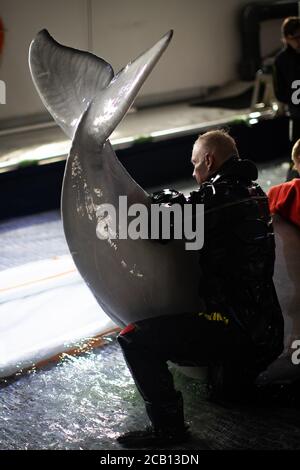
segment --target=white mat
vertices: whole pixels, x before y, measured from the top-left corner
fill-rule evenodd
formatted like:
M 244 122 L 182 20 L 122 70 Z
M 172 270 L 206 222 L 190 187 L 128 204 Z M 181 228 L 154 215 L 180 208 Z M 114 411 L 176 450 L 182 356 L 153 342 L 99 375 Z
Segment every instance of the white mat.
M 71 348 L 80 340 L 100 335 L 116 326 L 103 311 L 79 275 L 72 260 L 70 255 L 30 263 L 0 272 L 0 377 L 8 376 L 20 370 L 52 357 Z

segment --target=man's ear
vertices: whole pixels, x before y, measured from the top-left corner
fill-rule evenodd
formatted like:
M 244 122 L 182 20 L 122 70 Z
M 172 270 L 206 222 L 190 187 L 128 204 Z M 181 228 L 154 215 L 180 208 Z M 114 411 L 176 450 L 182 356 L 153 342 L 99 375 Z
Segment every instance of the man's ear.
M 209 152 L 205 154 L 205 162 L 208 169 L 208 171 L 209 169 L 210 171 L 213 166 L 215 161 L 214 154 L 211 152 Z

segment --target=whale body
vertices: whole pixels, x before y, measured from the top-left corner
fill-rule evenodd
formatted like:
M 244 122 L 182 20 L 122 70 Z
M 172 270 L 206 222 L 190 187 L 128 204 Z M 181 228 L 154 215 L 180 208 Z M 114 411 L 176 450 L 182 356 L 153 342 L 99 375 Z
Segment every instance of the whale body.
M 202 302 L 198 292 L 199 264 L 195 252 L 186 250 L 184 240 L 174 240 L 166 244 L 143 239 L 121 239 L 118 234 L 105 240 L 98 236 L 101 231 L 113 232 L 109 217 L 104 218 L 98 209 L 104 204 L 111 204 L 118 209 L 119 196 L 126 196 L 128 206 L 139 203 L 150 209 L 151 197 L 130 176 L 117 158 L 108 139 L 110 135 L 129 109 L 142 84 L 167 46 L 172 36 L 171 30 L 153 46 L 115 75 L 111 66 L 105 61 L 85 51 L 80 51 L 61 45 L 54 40 L 47 31 L 43 30 L 36 37 L 30 46 L 29 63 L 33 80 L 44 104 L 55 120 L 72 140 L 71 150 L 67 159 L 62 190 L 62 214 L 65 236 L 74 261 L 81 275 L 103 309 L 112 320 L 121 327 L 135 321 L 162 315 L 171 315 L 201 310 Z

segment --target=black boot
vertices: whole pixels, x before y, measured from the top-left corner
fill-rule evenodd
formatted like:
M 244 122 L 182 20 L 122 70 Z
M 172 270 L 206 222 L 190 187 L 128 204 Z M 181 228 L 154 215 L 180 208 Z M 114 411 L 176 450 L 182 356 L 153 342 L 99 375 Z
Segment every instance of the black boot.
M 188 440 L 189 436 L 188 428 L 186 425 L 183 430 L 176 430 L 172 429 L 168 430 L 158 430 L 151 426 L 147 426 L 144 430 L 136 431 L 131 431 L 124 434 L 118 437 L 117 441 L 125 447 L 129 448 L 144 447 L 164 447 L 173 446 L 184 442 Z
M 177 400 L 173 402 L 158 405 L 156 404 L 146 403 L 146 409 L 152 425 L 143 430 L 128 432 L 122 435 L 117 439 L 119 443 L 127 447 L 143 447 L 172 446 L 186 441 L 189 437 L 188 426 L 184 423 L 183 402 L 181 394 L 178 394 Z

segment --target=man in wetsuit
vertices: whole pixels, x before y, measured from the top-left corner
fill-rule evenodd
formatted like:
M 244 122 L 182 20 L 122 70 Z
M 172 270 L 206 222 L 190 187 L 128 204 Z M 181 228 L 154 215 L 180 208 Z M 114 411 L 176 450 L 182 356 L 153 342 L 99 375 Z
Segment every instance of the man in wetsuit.
M 240 159 L 234 140 L 225 132 L 218 130 L 208 132 L 199 137 L 195 143 L 192 154 L 193 174 L 200 186 L 197 191 L 192 192 L 185 204 L 204 204 L 204 224 L 205 236 L 203 248 L 196 253 L 199 259 L 202 274 L 199 280 L 200 294 L 205 303 L 204 311 L 150 319 L 131 324 L 121 332 L 118 338 L 125 358 L 139 391 L 144 399 L 151 426 L 142 431 L 130 432 L 119 437 L 118 441 L 127 447 L 170 445 L 182 442 L 189 436 L 184 420 L 182 394 L 175 390 L 172 375 L 168 368 L 167 360 L 183 365 L 208 365 L 212 397 L 236 400 L 245 395 L 259 373 L 282 352 L 283 344 L 283 319 L 272 280 L 275 254 L 274 237 L 266 194 L 254 181 L 257 177 L 257 169 L 252 162 Z M 166 202 L 172 202 L 169 195 Z
M 300 17 L 287 17 L 283 22 L 281 28 L 282 40 L 285 47 L 276 55 L 274 63 L 274 89 L 276 97 L 279 101 L 285 104 L 288 110 L 290 119 L 289 126 L 289 139 L 292 146 L 300 137 L 300 115 L 299 92 L 300 74 Z M 287 176 L 287 180 L 300 176 L 294 171 L 292 165 Z

